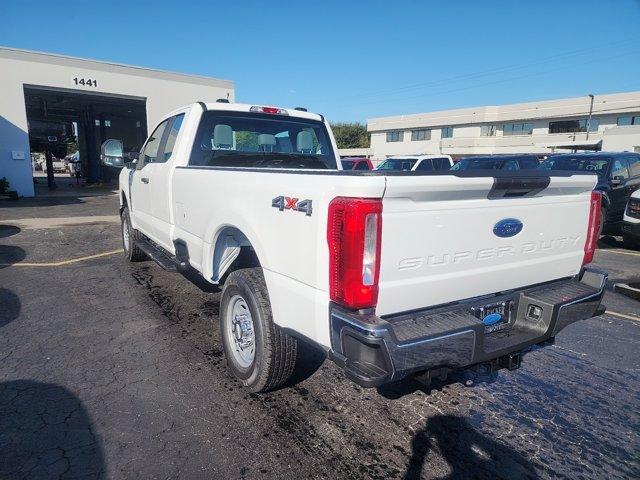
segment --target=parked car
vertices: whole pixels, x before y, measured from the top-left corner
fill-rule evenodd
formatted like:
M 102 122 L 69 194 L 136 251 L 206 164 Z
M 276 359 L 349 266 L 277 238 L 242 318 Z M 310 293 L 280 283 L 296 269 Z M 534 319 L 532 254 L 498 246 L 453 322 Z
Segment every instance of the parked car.
M 374 168 L 372 163 L 370 159 L 366 158 L 341 158 L 342 170 L 373 170 Z
M 619 235 L 626 205 L 632 193 L 640 187 L 640 154 L 628 152 L 617 153 L 611 152 L 598 152 L 593 153 L 558 154 L 549 156 L 539 167 L 544 170 L 579 172 L 590 172 L 596 174 L 599 178 L 595 189 L 603 193 L 601 215 L 601 233 Z
M 453 164 L 451 157 L 447 155 L 410 155 L 408 156 L 393 156 L 388 158 L 378 165 L 377 170 L 388 171 L 436 171 L 449 170 Z
M 592 192 L 597 180 L 593 175 L 556 175 L 552 170 L 533 177 L 498 170 L 491 175 L 472 175 L 451 171 L 435 176 L 401 172 L 342 172 L 338 165 L 337 148 L 325 117 L 310 112 L 254 105 L 200 102 L 176 110 L 163 117 L 146 142 L 137 161 L 125 161 L 118 180 L 124 254 L 131 262 L 150 258 L 168 270 L 186 271 L 222 288 L 219 321 L 224 350 L 230 371 L 253 392 L 276 388 L 288 381 L 298 360 L 297 341 L 314 342 L 358 384 L 370 388 L 412 375 L 426 382 L 434 375 L 445 377 L 450 370 L 488 363 L 493 368 L 518 369 L 523 354 L 535 345 L 546 345 L 571 322 L 598 315 L 607 274 L 590 267 L 597 240 L 600 194 Z M 124 156 L 114 148 L 110 156 Z
M 43 152 L 48 149 L 55 157 L 63 158 L 67 155 L 68 143 L 74 139 L 73 128 L 72 123 L 68 121 L 55 120 L 33 119 L 28 121 L 28 130 L 30 147 L 31 151 L 38 151 Z
M 72 177 L 81 176 L 81 162 L 79 152 L 78 150 L 71 155 L 67 159 L 67 164 L 70 176 Z
M 505 170 L 509 171 L 528 170 L 537 168 L 539 165 L 538 157 L 534 155 L 491 155 L 487 156 L 477 156 L 461 158 L 452 168 L 452 170 Z
M 67 163 L 64 159 L 60 159 L 53 156 L 52 159 L 52 164 L 53 172 L 61 173 L 67 171 L 68 169 Z M 42 169 L 44 173 L 47 173 L 47 165 L 45 160 L 42 164 Z
M 626 248 L 640 249 L 640 188 L 632 194 L 627 203 L 627 204 L 623 219 L 622 229 L 623 241 Z
M 32 170 L 34 171 L 38 171 L 42 170 L 42 165 L 41 161 L 39 157 L 32 153 L 31 155 L 32 165 Z

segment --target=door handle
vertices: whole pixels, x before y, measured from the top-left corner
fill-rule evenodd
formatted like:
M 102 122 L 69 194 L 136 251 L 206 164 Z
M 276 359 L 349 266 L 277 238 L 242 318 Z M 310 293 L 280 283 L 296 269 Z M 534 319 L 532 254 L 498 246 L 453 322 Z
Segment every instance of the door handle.
M 148 184 L 149 182 L 149 178 L 145 177 L 142 177 L 141 180 L 142 183 Z

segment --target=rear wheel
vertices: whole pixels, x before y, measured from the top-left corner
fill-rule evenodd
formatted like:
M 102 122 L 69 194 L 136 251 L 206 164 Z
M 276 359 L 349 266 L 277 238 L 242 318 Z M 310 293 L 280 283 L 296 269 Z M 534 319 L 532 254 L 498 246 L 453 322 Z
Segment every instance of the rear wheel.
M 600 213 L 600 223 L 599 227 L 598 238 L 603 235 L 604 231 L 604 227 L 607 216 L 606 215 L 606 208 L 602 207 Z
M 261 267 L 234 270 L 227 278 L 222 293 L 220 313 L 220 326 L 225 354 L 230 372 L 253 392 L 261 392 L 275 389 L 284 384 L 290 377 L 295 367 L 297 352 L 297 341 L 274 324 L 267 290 Z
M 142 236 L 139 231 L 138 231 L 131 226 L 130 215 L 127 207 L 125 206 L 122 211 L 121 216 L 121 228 L 123 244 L 125 255 L 130 262 L 136 262 L 144 260 L 147 258 L 146 254 L 138 247 L 137 242 Z

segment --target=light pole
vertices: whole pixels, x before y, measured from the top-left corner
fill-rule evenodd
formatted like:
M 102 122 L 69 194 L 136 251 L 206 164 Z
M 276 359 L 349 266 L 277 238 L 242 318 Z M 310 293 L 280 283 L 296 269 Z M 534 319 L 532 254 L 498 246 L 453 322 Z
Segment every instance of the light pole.
M 586 125 L 586 139 L 588 142 L 591 121 L 593 110 L 594 100 L 594 96 L 593 94 L 589 94 L 590 100 L 590 105 L 589 114 Z

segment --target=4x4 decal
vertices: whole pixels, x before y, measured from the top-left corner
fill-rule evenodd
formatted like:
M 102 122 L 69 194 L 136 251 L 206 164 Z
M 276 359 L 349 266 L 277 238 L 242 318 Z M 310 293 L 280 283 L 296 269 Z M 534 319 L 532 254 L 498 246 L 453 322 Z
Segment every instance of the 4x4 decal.
M 303 212 L 308 216 L 311 216 L 312 212 L 312 200 L 307 199 L 299 201 L 298 198 L 289 197 L 283 196 L 278 196 L 272 200 L 272 207 L 277 208 L 281 211 L 288 210 L 293 210 Z

